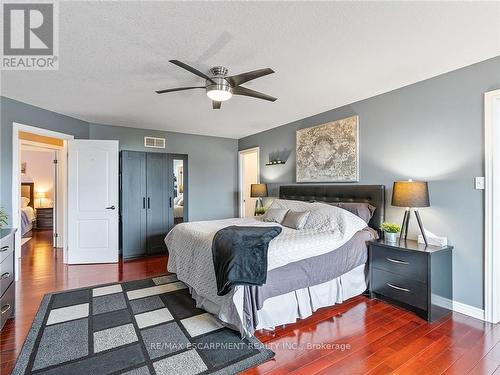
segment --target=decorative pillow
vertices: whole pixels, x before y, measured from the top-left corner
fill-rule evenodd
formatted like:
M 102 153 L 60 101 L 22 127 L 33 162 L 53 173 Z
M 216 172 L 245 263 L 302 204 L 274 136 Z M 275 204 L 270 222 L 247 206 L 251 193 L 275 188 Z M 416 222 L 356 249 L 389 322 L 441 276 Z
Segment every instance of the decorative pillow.
M 288 210 L 284 219 L 282 223 L 282 225 L 287 227 L 299 230 L 304 228 L 305 225 L 310 214 L 310 211 L 296 211 Z
M 181 196 L 177 204 L 179 206 L 183 206 L 183 196 Z
M 348 202 L 338 202 L 333 203 L 327 203 L 332 205 L 346 210 L 354 214 L 362 219 L 367 223 L 370 221 L 376 209 L 376 208 L 368 203 Z
M 24 208 L 28 207 L 29 203 L 30 203 L 30 199 L 26 197 L 21 197 L 21 207 Z
M 274 208 L 269 208 L 262 217 L 263 222 L 275 222 L 280 224 L 282 223 L 285 216 L 289 210 L 288 209 Z

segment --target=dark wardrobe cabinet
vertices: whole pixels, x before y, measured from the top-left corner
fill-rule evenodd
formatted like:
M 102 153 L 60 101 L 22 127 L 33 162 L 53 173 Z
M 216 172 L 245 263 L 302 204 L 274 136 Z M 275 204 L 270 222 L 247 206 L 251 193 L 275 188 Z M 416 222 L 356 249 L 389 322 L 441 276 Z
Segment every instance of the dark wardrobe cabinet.
M 120 206 L 121 210 L 121 240 L 122 254 L 124 258 L 133 258 L 148 255 L 167 253 L 164 239 L 168 231 L 172 226 L 171 203 L 171 192 L 169 188 L 169 158 L 167 153 L 153 153 L 129 151 L 122 151 L 120 156 L 121 188 L 120 194 L 121 202 Z

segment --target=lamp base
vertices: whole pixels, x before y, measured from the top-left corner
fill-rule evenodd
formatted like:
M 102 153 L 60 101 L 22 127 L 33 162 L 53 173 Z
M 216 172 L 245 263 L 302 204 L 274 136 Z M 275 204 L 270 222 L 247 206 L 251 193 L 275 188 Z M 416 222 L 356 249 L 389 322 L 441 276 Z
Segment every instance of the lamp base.
M 256 202 L 254 214 L 256 216 L 261 215 L 263 214 L 263 210 L 262 197 L 261 199 L 260 197 L 256 199 Z
M 406 241 L 408 232 L 409 225 L 411 214 L 411 208 L 407 208 L 409 209 L 406 209 L 401 228 L 401 232 L 400 241 L 403 239 Z M 418 211 L 417 209 L 414 209 L 415 214 L 420 231 L 426 247 L 427 245 L 428 247 L 428 243 L 424 228 Z M 403 237 L 403 233 L 404 233 L 404 237 Z

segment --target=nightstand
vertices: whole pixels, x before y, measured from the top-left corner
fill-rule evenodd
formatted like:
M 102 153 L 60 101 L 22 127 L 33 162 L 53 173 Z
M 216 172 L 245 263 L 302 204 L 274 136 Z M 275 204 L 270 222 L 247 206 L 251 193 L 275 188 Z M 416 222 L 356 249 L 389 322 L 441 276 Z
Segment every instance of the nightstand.
M 44 207 L 42 208 L 38 208 L 36 209 L 37 221 L 37 226 L 36 224 L 37 229 L 52 229 L 53 227 L 53 208 L 51 207 Z
M 390 243 L 381 240 L 369 242 L 369 252 L 370 294 L 371 298 L 377 298 L 410 310 L 430 322 L 434 321 L 447 314 L 452 310 L 453 293 L 452 284 L 452 246 L 440 247 L 422 245 L 413 240 Z

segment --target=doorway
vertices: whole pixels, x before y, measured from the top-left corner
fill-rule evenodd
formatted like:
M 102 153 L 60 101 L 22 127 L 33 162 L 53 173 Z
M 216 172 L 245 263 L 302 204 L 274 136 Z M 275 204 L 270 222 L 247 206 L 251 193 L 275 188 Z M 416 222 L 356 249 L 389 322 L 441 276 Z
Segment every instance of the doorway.
M 73 136 L 62 133 L 13 122 L 12 147 L 13 147 L 12 168 L 12 225 L 17 228 L 21 228 L 21 209 L 22 205 L 21 194 L 22 179 L 21 172 L 21 143 L 29 144 L 51 150 L 58 153 L 57 161 L 57 183 L 53 188 L 53 201 L 58 202 L 56 211 L 53 208 L 53 227 L 58 236 L 52 239 L 53 245 L 63 250 L 63 261 L 66 262 L 66 258 L 67 248 L 66 244 L 67 228 L 67 216 L 66 212 L 67 206 L 67 160 L 65 156 L 67 152 L 67 141 L 73 139 Z M 18 230 L 15 235 L 15 256 L 17 260 L 21 257 L 21 230 Z M 34 184 L 32 204 L 48 205 L 49 204 L 44 195 L 40 194 L 37 203 L 36 192 L 37 187 Z M 16 280 L 18 280 L 20 273 L 19 262 L 15 262 L 16 271 L 15 269 Z M 51 221 L 48 218 L 46 222 Z
M 63 147 L 63 141 L 55 138 L 37 136 L 31 133 L 20 132 L 21 187 L 20 223 L 21 237 L 22 235 L 21 246 L 28 242 L 33 238 L 35 242 L 38 238 L 51 239 L 52 247 L 58 247 L 58 238 L 61 231 L 60 225 L 61 219 L 57 214 L 61 215 L 62 210 L 58 210 L 62 203 L 58 199 L 58 183 L 60 154 Z M 35 232 L 45 232 L 39 236 L 34 236 Z
M 251 184 L 255 184 L 260 183 L 260 147 L 256 147 L 240 151 L 239 152 L 239 209 L 240 217 L 253 217 L 255 213 L 255 208 L 256 198 L 251 198 L 250 194 Z
M 500 322 L 500 275 L 498 271 L 500 268 L 500 231 L 497 229 L 500 224 L 500 150 L 498 146 L 500 143 L 500 89 L 485 93 L 485 205 L 485 275 L 484 279 L 485 285 L 485 320 L 494 323 Z

